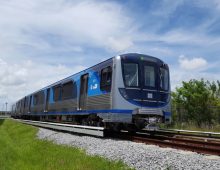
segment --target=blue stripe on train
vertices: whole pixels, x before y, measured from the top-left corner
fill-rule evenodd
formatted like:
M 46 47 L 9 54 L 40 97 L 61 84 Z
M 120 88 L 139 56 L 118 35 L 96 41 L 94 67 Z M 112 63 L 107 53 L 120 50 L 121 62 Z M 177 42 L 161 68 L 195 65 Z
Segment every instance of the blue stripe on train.
M 26 115 L 71 115 L 78 114 L 93 113 L 93 114 L 100 113 L 115 113 L 128 114 L 132 114 L 132 110 L 125 110 L 115 109 L 112 109 L 108 110 L 87 110 L 73 111 L 69 111 L 53 112 L 49 112 L 41 113 L 43 112 L 31 114 L 23 114 Z
M 164 112 L 164 116 L 169 117 L 171 117 L 171 112 Z

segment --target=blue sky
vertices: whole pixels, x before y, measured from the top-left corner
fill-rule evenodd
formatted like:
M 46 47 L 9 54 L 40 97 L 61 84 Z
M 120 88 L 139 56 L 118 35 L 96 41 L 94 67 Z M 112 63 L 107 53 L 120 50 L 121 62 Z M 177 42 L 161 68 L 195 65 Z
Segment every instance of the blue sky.
M 18 0 L 8 1 L 0 0 L 0 106 L 0 110 L 4 108 L 4 101 L 11 103 L 27 94 L 51 83 L 99 62 L 116 55 L 129 52 L 138 52 L 154 56 L 162 59 L 170 66 L 172 90 L 181 85 L 181 81 L 187 81 L 191 79 L 198 79 L 203 78 L 211 81 L 220 80 L 220 0 L 195 0 L 190 1 L 186 0 L 160 0 L 156 1 L 146 0 L 110 1 L 88 0 L 84 1 L 78 0 Z

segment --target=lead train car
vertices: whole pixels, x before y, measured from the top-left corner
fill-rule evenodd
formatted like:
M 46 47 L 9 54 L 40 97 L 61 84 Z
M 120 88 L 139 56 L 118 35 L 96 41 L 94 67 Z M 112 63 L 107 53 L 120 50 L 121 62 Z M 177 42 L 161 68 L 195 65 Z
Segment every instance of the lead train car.
M 97 126 L 103 126 L 107 128 L 123 128 L 125 129 L 129 127 L 141 129 L 151 124 L 164 123 L 170 123 L 171 119 L 170 104 L 170 90 L 169 69 L 167 64 L 157 58 L 141 54 L 131 53 L 114 57 L 73 75 L 44 88 L 25 97 L 18 101 L 13 107 L 13 116 L 17 118 L 46 121 L 63 122 L 86 125 Z

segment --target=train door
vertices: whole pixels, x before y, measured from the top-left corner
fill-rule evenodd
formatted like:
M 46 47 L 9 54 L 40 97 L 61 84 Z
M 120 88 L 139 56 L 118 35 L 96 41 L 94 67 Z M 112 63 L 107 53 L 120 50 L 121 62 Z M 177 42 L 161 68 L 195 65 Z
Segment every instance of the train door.
M 86 74 L 84 75 L 82 75 L 80 81 L 80 90 L 79 105 L 79 109 L 82 110 L 86 110 L 87 99 L 88 83 L 88 76 L 90 75 Z
M 45 111 L 48 112 L 48 108 L 50 95 L 50 88 L 48 88 L 46 94 L 46 100 Z
M 156 64 L 152 62 L 147 62 L 145 61 L 140 63 L 141 74 L 142 80 L 141 78 L 142 83 L 141 81 L 142 104 L 145 105 L 155 107 L 158 105 L 158 84 L 157 75 L 158 73 L 157 66 Z

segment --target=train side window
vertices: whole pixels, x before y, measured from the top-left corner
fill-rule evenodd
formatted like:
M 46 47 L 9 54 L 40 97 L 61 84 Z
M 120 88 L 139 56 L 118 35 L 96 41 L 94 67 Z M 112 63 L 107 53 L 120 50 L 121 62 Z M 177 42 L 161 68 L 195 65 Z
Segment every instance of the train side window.
M 22 104 L 23 110 L 25 107 L 26 99 L 24 98 L 22 102 L 23 102 L 23 106 Z
M 111 90 L 112 76 L 112 67 L 109 66 L 101 70 L 101 74 L 100 89 L 108 92 L 112 91 Z
M 17 113 L 19 109 L 18 108 L 19 105 L 17 101 L 16 106 L 16 111 Z
M 24 111 L 25 107 L 26 98 L 25 100 L 25 97 L 22 101 L 22 111 Z
M 19 112 L 21 112 L 21 99 L 19 102 Z
M 34 93 L 33 104 L 36 105 L 40 105 L 44 103 L 44 93 L 45 92 L 41 91 L 39 92 L 35 94 Z
M 77 97 L 77 92 L 76 83 L 72 81 L 69 82 L 64 84 L 63 83 L 62 92 L 62 100 L 73 99 Z
M 18 110 L 20 113 L 20 100 L 18 103 Z
M 25 109 L 28 107 L 29 97 L 30 96 L 26 97 Z
M 169 74 L 168 69 L 161 67 L 160 68 L 160 88 L 163 90 L 168 91 L 169 89 Z
M 29 96 L 29 106 L 28 110 L 30 111 L 32 106 L 32 99 L 33 97 L 31 96 L 33 95 Z
M 39 101 L 39 96 L 36 94 L 34 94 L 33 101 L 33 105 L 37 105 Z
M 56 85 L 53 89 L 54 95 L 54 101 L 59 101 L 61 98 L 61 87 L 59 84 L 57 87 Z
M 73 82 L 73 99 L 77 98 L 77 86 L 76 82 Z
M 39 94 L 39 104 L 44 104 L 44 98 L 45 100 L 44 91 L 40 91 Z

